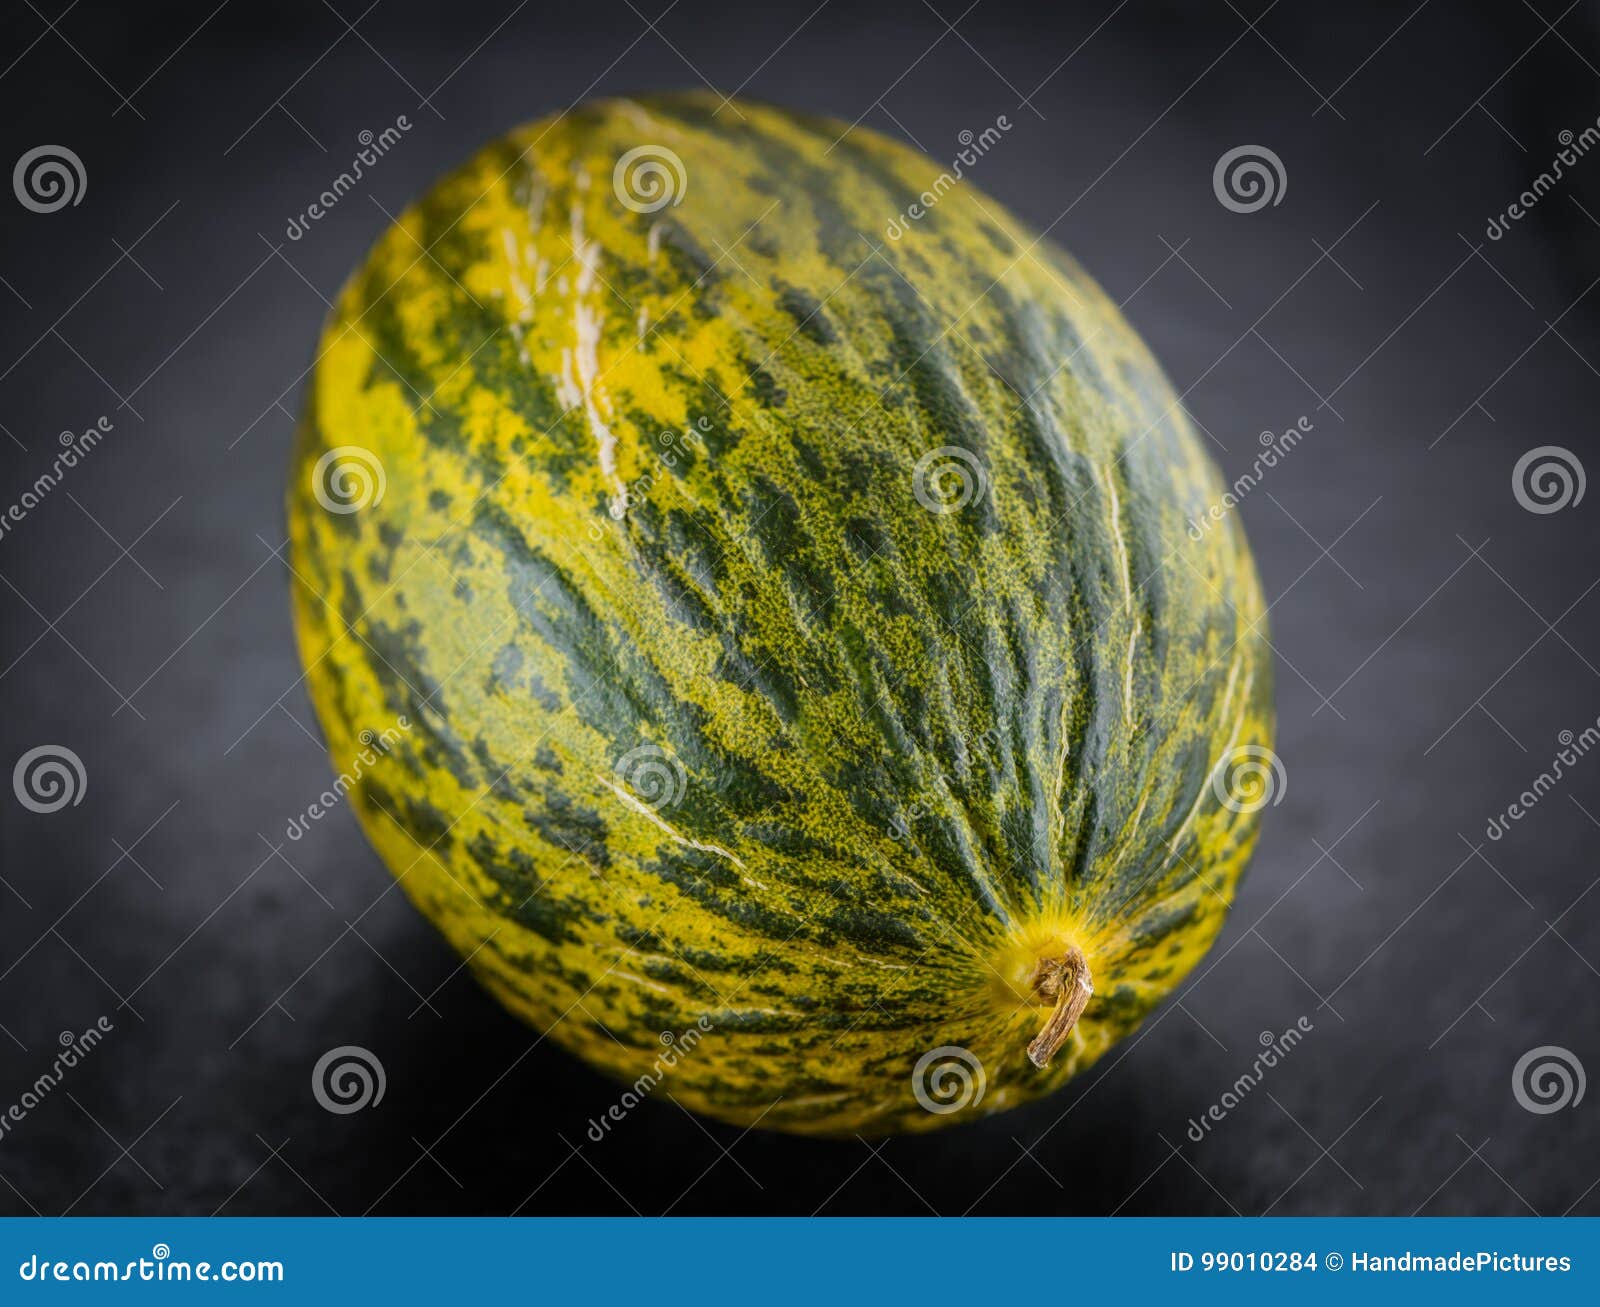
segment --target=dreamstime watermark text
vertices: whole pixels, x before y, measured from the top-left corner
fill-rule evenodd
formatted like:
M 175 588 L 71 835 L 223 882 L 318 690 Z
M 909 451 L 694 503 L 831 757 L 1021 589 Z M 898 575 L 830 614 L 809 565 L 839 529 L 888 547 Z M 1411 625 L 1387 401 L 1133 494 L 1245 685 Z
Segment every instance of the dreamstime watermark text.
M 1546 169 L 1540 172 L 1518 198 L 1499 215 L 1488 220 L 1486 230 L 1487 239 L 1498 241 L 1507 233 L 1511 224 L 1523 217 L 1547 195 L 1573 166 L 1600 142 L 1600 118 L 1576 135 L 1570 130 L 1562 130 L 1557 137 L 1561 147 Z
M 1257 438 L 1262 447 L 1249 469 L 1238 476 L 1219 500 L 1209 505 L 1203 513 L 1188 520 L 1188 534 L 1192 541 L 1200 542 L 1214 524 L 1223 520 L 1263 479 L 1267 471 L 1272 469 L 1315 428 L 1309 417 L 1303 416 L 1281 434 L 1264 429 Z
M 58 1087 L 69 1071 L 79 1065 L 115 1027 L 109 1018 L 102 1015 L 96 1022 L 81 1033 L 63 1031 L 59 1037 L 60 1050 L 51 1064 L 0 1116 L 0 1141 L 13 1130 Z
M 692 1053 L 700 1040 L 713 1029 L 710 1017 L 702 1016 L 680 1035 L 672 1031 L 664 1031 L 658 1036 L 663 1049 L 654 1059 L 650 1068 L 643 1072 L 602 1115 L 589 1121 L 587 1135 L 595 1143 L 602 1142 L 613 1125 L 619 1123 L 653 1091 L 670 1070 Z
M 298 841 L 306 834 L 311 825 L 343 802 L 348 793 L 369 769 L 377 764 L 409 730 L 412 722 L 402 713 L 396 719 L 396 724 L 377 734 L 366 728 L 359 733 L 358 740 L 362 747 L 352 758 L 346 769 L 340 772 L 330 789 L 324 791 L 298 816 L 290 819 L 286 827 L 286 837 L 292 841 Z
M 300 214 L 289 219 L 286 228 L 288 240 L 297 241 L 307 234 L 313 224 L 321 219 L 355 188 L 368 172 L 412 127 L 406 115 L 401 113 L 392 125 L 375 134 L 369 130 L 360 131 L 357 138 L 361 147 L 347 169 L 339 174 L 321 194 Z
M 1193 1142 L 1202 1143 L 1213 1126 L 1224 1120 L 1263 1080 L 1267 1072 L 1277 1066 L 1314 1028 L 1310 1019 L 1302 1015 L 1296 1023 L 1277 1035 L 1264 1030 L 1259 1037 L 1262 1048 L 1248 1069 L 1211 1105 L 1198 1117 L 1190 1119 L 1186 1133 Z
M 1560 748 L 1548 765 L 1501 813 L 1488 819 L 1485 836 L 1492 841 L 1500 841 L 1514 824 L 1519 821 L 1563 780 L 1582 758 L 1600 742 L 1600 718 L 1578 733 L 1568 730 L 1561 731 L 1557 737 Z
M 609 519 L 619 522 L 639 503 L 649 497 L 664 473 L 673 472 L 685 461 L 692 458 L 696 450 L 705 450 L 705 435 L 712 430 L 711 420 L 703 415 L 680 431 L 667 429 L 657 432 L 649 439 L 655 462 L 610 499 L 607 508 Z M 591 542 L 598 542 L 604 536 L 604 526 L 598 522 L 589 525 L 587 533 Z
M 0 539 L 2 539 L 53 491 L 63 480 L 65 472 L 74 468 L 113 430 L 114 424 L 103 415 L 91 426 L 79 434 L 66 429 L 59 434 L 58 442 L 61 447 L 50 468 L 41 474 L 0 516 Z
M 957 138 L 961 147 L 946 170 L 904 210 L 886 225 L 885 234 L 890 241 L 898 241 L 907 233 L 912 225 L 927 215 L 964 178 L 966 172 L 1013 128 L 1005 114 L 997 116 L 994 124 L 975 134 L 970 129 L 961 131 Z

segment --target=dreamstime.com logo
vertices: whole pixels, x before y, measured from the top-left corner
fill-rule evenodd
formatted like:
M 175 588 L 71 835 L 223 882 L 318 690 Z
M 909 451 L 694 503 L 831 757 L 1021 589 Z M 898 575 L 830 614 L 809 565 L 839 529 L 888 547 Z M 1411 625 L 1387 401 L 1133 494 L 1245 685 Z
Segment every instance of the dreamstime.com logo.
M 1512 490 L 1517 503 L 1528 512 L 1540 515 L 1549 515 L 1580 503 L 1584 497 L 1586 481 L 1583 465 L 1576 455 L 1566 448 L 1552 445 L 1530 449 L 1519 458 L 1512 472 Z
M 18 759 L 13 771 L 13 786 L 15 797 L 27 810 L 42 814 L 57 812 L 68 806 L 77 806 L 85 796 L 87 779 L 84 764 L 74 751 L 62 745 L 41 745 L 29 750 Z
M 680 156 L 664 145 L 646 144 L 631 149 L 619 157 L 614 167 L 612 180 L 615 196 L 625 208 L 637 213 L 650 214 L 681 203 L 687 190 L 687 172 Z
M 1267 806 L 1278 806 L 1287 792 L 1287 773 L 1281 759 L 1271 750 L 1262 746 L 1251 745 L 1236 748 L 1220 760 L 1212 775 L 1212 790 L 1219 802 L 1231 811 L 1242 814 L 1256 813 Z
M 980 1059 L 968 1049 L 958 1046 L 942 1046 L 924 1053 L 916 1062 L 910 1078 L 913 1094 L 920 1107 L 936 1115 L 953 1114 L 982 1103 L 987 1087 L 986 1074 Z
M 18 202 L 34 213 L 52 213 L 70 205 L 77 206 L 86 192 L 87 178 L 83 163 L 74 151 L 64 146 L 48 144 L 35 147 L 26 152 L 18 159 L 13 172 L 13 189 Z
M 940 515 L 958 512 L 988 495 L 990 484 L 988 470 L 976 454 L 960 446 L 943 446 L 928 451 L 919 458 L 913 470 L 912 489 L 917 502 L 929 512 Z
M 1218 158 L 1213 171 L 1213 189 L 1218 202 L 1234 213 L 1252 213 L 1270 205 L 1275 207 L 1281 203 L 1286 193 L 1287 181 L 1286 171 L 1280 157 L 1268 147 L 1248 144 L 1235 147 Z
M 1560 1046 L 1538 1046 L 1523 1054 L 1514 1067 L 1512 1075 L 1512 1091 L 1517 1104 L 1533 1114 L 1548 1115 L 1581 1104 L 1586 1088 L 1586 1076 L 1581 1062 L 1573 1052 Z
M 361 1046 L 340 1046 L 329 1050 L 318 1059 L 311 1076 L 313 1095 L 320 1106 L 332 1114 L 347 1115 L 381 1103 L 386 1089 L 386 1076 L 381 1062 L 375 1054 Z
M 225 1260 L 215 1265 L 208 1261 L 191 1262 L 172 1258 L 170 1245 L 159 1241 L 151 1248 L 149 1256 L 126 1262 L 103 1259 L 92 1262 L 80 1259 L 70 1261 L 33 1254 L 19 1266 L 19 1278 L 24 1281 L 71 1283 L 102 1282 L 112 1283 L 137 1281 L 164 1283 L 209 1282 L 284 1282 L 284 1264 L 280 1261 L 249 1261 Z
M 346 445 L 330 449 L 319 458 L 312 471 L 311 477 L 313 494 L 324 509 L 337 515 L 347 515 L 381 503 L 386 490 L 386 476 L 382 463 L 372 451 L 360 446 Z
M 687 788 L 686 771 L 677 759 L 657 745 L 642 745 L 625 754 L 614 763 L 613 771 L 633 797 L 654 812 L 677 805 L 683 798 Z

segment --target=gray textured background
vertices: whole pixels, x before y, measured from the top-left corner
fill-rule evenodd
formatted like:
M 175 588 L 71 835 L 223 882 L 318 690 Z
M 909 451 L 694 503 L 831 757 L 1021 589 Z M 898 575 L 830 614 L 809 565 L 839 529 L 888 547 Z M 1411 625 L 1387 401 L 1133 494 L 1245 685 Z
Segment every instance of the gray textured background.
M 37 216 L 0 190 L 0 501 L 11 503 L 50 461 L 58 433 L 110 417 L 115 433 L 0 545 L 0 762 L 46 742 L 73 748 L 90 777 L 80 806 L 38 816 L 0 792 L 0 1109 L 50 1065 L 58 1034 L 109 1016 L 116 1030 L 40 1107 L 0 1138 L 0 1212 L 1161 1212 L 1600 1213 L 1600 1091 L 1551 1116 L 1517 1106 L 1511 1068 L 1528 1048 L 1557 1044 L 1600 1071 L 1600 897 L 1594 885 L 1600 757 L 1592 758 L 1498 844 L 1483 829 L 1600 710 L 1599 493 L 1548 517 L 1518 507 L 1510 473 L 1528 447 L 1561 444 L 1596 472 L 1600 156 L 1584 162 L 1501 242 L 1483 228 L 1600 108 L 1594 8 L 1546 1 L 1471 17 L 1444 3 L 1003 6 L 995 0 L 761 7 L 649 3 L 333 4 L 7 4 L 0 77 L 1 163 L 45 141 L 73 147 L 90 179 L 81 205 Z M 1269 592 L 1279 664 L 1280 751 L 1289 776 L 1230 924 L 1210 958 L 1139 1034 L 1051 1101 L 929 1138 L 821 1143 L 734 1131 L 651 1101 L 596 1146 L 583 1133 L 616 1089 L 500 1012 L 402 897 L 343 811 L 287 846 L 281 832 L 330 776 L 297 675 L 279 548 L 286 449 L 325 300 L 405 200 L 490 135 L 588 96 L 705 82 L 911 138 L 940 161 L 1003 112 L 1016 127 L 976 168 L 976 183 L 1077 253 L 1146 334 L 1231 477 L 1250 465 L 1259 432 L 1310 418 L 1315 431 L 1241 507 Z M 388 1070 L 383 1104 L 343 1118 L 315 1105 L 309 1071 L 321 1052 L 347 1042 L 373 1049 Z M 361 190 L 292 246 L 283 228 L 346 165 L 357 140 L 406 113 L 415 126 Z M 1288 170 L 1282 204 L 1241 216 L 1213 198 L 1212 163 L 1244 142 L 1270 145 Z M 1184 1131 L 1254 1058 L 1258 1037 L 1304 1016 L 1314 1033 L 1201 1145 Z

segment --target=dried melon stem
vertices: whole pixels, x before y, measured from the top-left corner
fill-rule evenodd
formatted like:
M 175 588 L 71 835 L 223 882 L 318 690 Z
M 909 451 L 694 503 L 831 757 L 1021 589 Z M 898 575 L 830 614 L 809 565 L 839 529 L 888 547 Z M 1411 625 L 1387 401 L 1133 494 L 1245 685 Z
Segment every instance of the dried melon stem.
M 1073 945 L 1062 957 L 1040 959 L 1029 979 L 1034 992 L 1042 1001 L 1054 1003 L 1053 1011 L 1038 1035 L 1028 1046 L 1028 1057 L 1037 1068 L 1044 1069 L 1066 1040 L 1085 1009 L 1093 992 L 1090 970 L 1082 950 Z

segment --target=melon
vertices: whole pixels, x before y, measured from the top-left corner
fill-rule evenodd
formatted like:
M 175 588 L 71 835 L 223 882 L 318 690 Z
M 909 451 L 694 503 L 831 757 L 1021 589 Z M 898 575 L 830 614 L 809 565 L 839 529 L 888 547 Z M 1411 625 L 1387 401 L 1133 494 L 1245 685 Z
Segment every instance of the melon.
M 1086 1068 L 1138 1025 L 1201 959 L 1222 926 L 1256 836 L 1271 744 L 1271 672 L 1260 583 L 1236 515 L 1209 513 L 1226 489 L 1160 368 L 1114 304 L 1074 260 L 945 166 L 868 130 L 755 104 L 687 95 L 592 103 L 490 143 L 405 210 L 343 287 L 321 338 L 287 490 L 293 611 L 310 695 L 360 824 L 403 889 L 507 1008 L 615 1079 L 725 1121 L 803 1134 L 924 1131 L 1038 1099 Z

